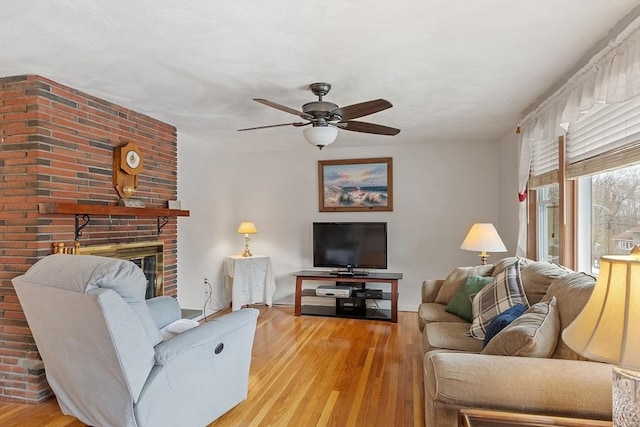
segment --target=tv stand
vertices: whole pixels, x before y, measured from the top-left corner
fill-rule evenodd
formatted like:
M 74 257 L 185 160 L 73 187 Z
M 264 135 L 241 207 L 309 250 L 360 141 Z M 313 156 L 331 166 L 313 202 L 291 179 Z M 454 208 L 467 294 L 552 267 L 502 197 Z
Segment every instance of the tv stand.
M 295 301 L 295 316 L 306 315 L 316 315 L 385 320 L 397 323 L 398 281 L 403 278 L 403 273 L 369 273 L 365 276 L 359 276 L 357 272 L 352 275 L 337 275 L 338 272 L 305 270 L 294 273 L 296 278 Z M 389 283 L 391 292 L 382 292 L 382 298 L 371 298 L 366 295 L 362 297 L 352 295 L 350 298 L 333 298 L 336 305 L 302 305 L 303 298 L 322 298 L 326 299 L 331 297 L 315 296 L 315 288 L 303 289 L 303 281 L 312 281 L 331 282 L 354 286 L 359 290 L 365 291 L 366 283 Z M 392 309 L 374 309 L 366 307 L 366 300 L 377 300 L 375 299 L 390 300 Z

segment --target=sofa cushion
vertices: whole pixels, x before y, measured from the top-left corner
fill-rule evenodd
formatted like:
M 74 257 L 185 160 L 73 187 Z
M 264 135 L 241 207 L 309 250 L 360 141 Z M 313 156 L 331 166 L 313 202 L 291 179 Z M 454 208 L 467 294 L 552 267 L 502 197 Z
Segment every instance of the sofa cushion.
M 531 305 L 541 301 L 552 281 L 557 278 L 573 271 L 563 266 L 547 262 L 541 261 L 539 262 L 531 262 L 521 267 L 521 278 L 527 299 Z
M 452 313 L 469 322 L 473 321 L 472 304 L 473 295 L 477 294 L 482 288 L 492 280 L 492 277 L 487 277 L 475 275 L 470 275 L 447 304 L 445 309 L 448 313 Z
M 423 349 L 425 353 L 435 349 L 443 349 L 468 352 L 479 353 L 482 349 L 482 342 L 467 335 L 469 328 L 469 323 L 449 322 L 435 322 L 426 324 L 423 334 Z
M 520 316 L 527 311 L 527 307 L 523 304 L 519 303 L 501 313 L 492 320 L 487 328 L 487 329 L 483 343 L 483 349 L 488 344 L 490 340 Z
M 445 305 L 436 303 L 422 303 L 418 309 L 418 318 L 420 330 L 423 330 L 425 325 L 432 322 L 450 322 L 467 323 L 466 321 L 455 315 L 445 311 Z
M 498 275 L 475 296 L 472 303 L 473 311 L 473 321 L 469 331 L 470 335 L 478 339 L 483 340 L 485 336 L 486 330 L 489 324 L 498 314 L 519 303 L 529 306 L 520 278 L 520 261 L 518 260 Z
M 596 279 L 594 277 L 581 272 L 567 274 L 556 279 L 552 282 L 545 296 L 543 297 L 542 302 L 549 302 L 555 296 L 560 322 L 560 331 L 564 330 L 575 318 L 582 310 L 586 304 L 594 288 Z M 552 357 L 555 358 L 577 360 L 586 360 L 580 356 L 572 350 L 560 339 L 559 340 Z
M 520 262 L 520 268 L 522 269 L 529 264 L 535 262 L 527 258 L 516 256 L 513 257 L 506 257 L 500 260 L 494 265 L 494 269 L 492 273 L 492 277 L 496 277 L 500 273 L 501 273 L 509 266 L 518 261 Z
M 479 265 L 481 266 L 465 267 L 459 267 L 453 270 L 445 279 L 441 287 L 435 300 L 436 303 L 444 304 L 448 304 L 458 290 L 465 282 L 468 276 L 472 275 L 485 276 L 490 276 L 493 270 L 493 265 Z
M 488 342 L 482 353 L 495 355 L 533 357 L 549 358 L 555 350 L 560 332 L 560 322 L 555 297 L 548 303 L 536 303 Z

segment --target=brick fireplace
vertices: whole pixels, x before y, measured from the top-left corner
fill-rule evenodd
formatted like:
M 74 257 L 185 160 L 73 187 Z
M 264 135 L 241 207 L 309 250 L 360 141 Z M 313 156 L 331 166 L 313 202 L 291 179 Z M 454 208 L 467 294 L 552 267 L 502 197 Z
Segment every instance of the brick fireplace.
M 147 208 L 166 208 L 168 200 L 175 200 L 177 195 L 177 136 L 175 127 L 37 75 L 0 78 L 0 250 L 0 400 L 33 403 L 42 401 L 51 395 L 35 344 L 11 283 L 12 278 L 23 273 L 36 261 L 50 253 L 54 242 L 73 244 L 75 236 L 75 218 L 73 214 L 44 214 L 39 212 L 39 203 L 67 203 L 118 205 L 119 198 L 112 184 L 112 160 L 113 148 L 134 141 L 144 156 L 144 171 L 139 176 L 134 199 L 141 200 Z M 163 295 L 177 295 L 177 219 L 171 216 L 159 235 L 155 217 L 132 215 L 93 215 L 79 240 L 82 246 L 149 241 L 161 241 L 164 245 Z

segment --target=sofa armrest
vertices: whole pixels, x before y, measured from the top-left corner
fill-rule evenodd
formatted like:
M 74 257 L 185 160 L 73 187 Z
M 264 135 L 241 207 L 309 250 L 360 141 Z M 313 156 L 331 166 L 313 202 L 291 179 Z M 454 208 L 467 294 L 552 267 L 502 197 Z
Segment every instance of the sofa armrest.
M 247 308 L 220 317 L 177 335 L 160 344 L 155 347 L 155 354 L 156 364 L 161 365 L 165 365 L 185 354 L 190 352 L 197 353 L 198 349 L 206 353 L 213 354 L 213 351 L 218 344 L 227 345 L 224 340 L 240 329 L 247 326 L 252 327 L 251 339 L 253 339 L 253 335 L 259 310 Z M 223 347 L 220 351 L 224 351 Z
M 434 303 L 438 293 L 445 279 L 428 279 L 422 282 L 422 303 Z
M 179 304 L 176 299 L 168 296 L 159 296 L 146 300 L 146 304 L 156 325 L 159 329 L 181 318 L 181 310 Z
M 538 413 L 610 420 L 612 415 L 611 395 L 612 379 L 612 366 L 604 363 L 571 360 L 497 356 L 477 354 L 430 352 L 425 355 L 424 363 L 425 413 L 427 426 L 454 425 L 458 410 L 465 407 L 487 408 L 528 413 Z

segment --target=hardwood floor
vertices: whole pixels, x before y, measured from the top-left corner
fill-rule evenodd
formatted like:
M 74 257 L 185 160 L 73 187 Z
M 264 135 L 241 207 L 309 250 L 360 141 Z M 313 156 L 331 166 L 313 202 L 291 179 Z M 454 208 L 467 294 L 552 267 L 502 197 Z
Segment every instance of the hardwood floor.
M 377 321 L 307 316 L 294 317 L 292 307 L 275 306 L 270 308 L 262 307 L 255 338 L 250 378 L 248 399 L 212 423 L 209 427 L 248 426 L 424 426 L 424 399 L 422 383 L 422 361 L 416 313 L 398 312 L 398 324 Z M 0 403 L 0 426 L 22 426 L 76 427 L 85 425 L 73 418 L 62 415 L 55 400 L 52 399 L 38 406 Z

